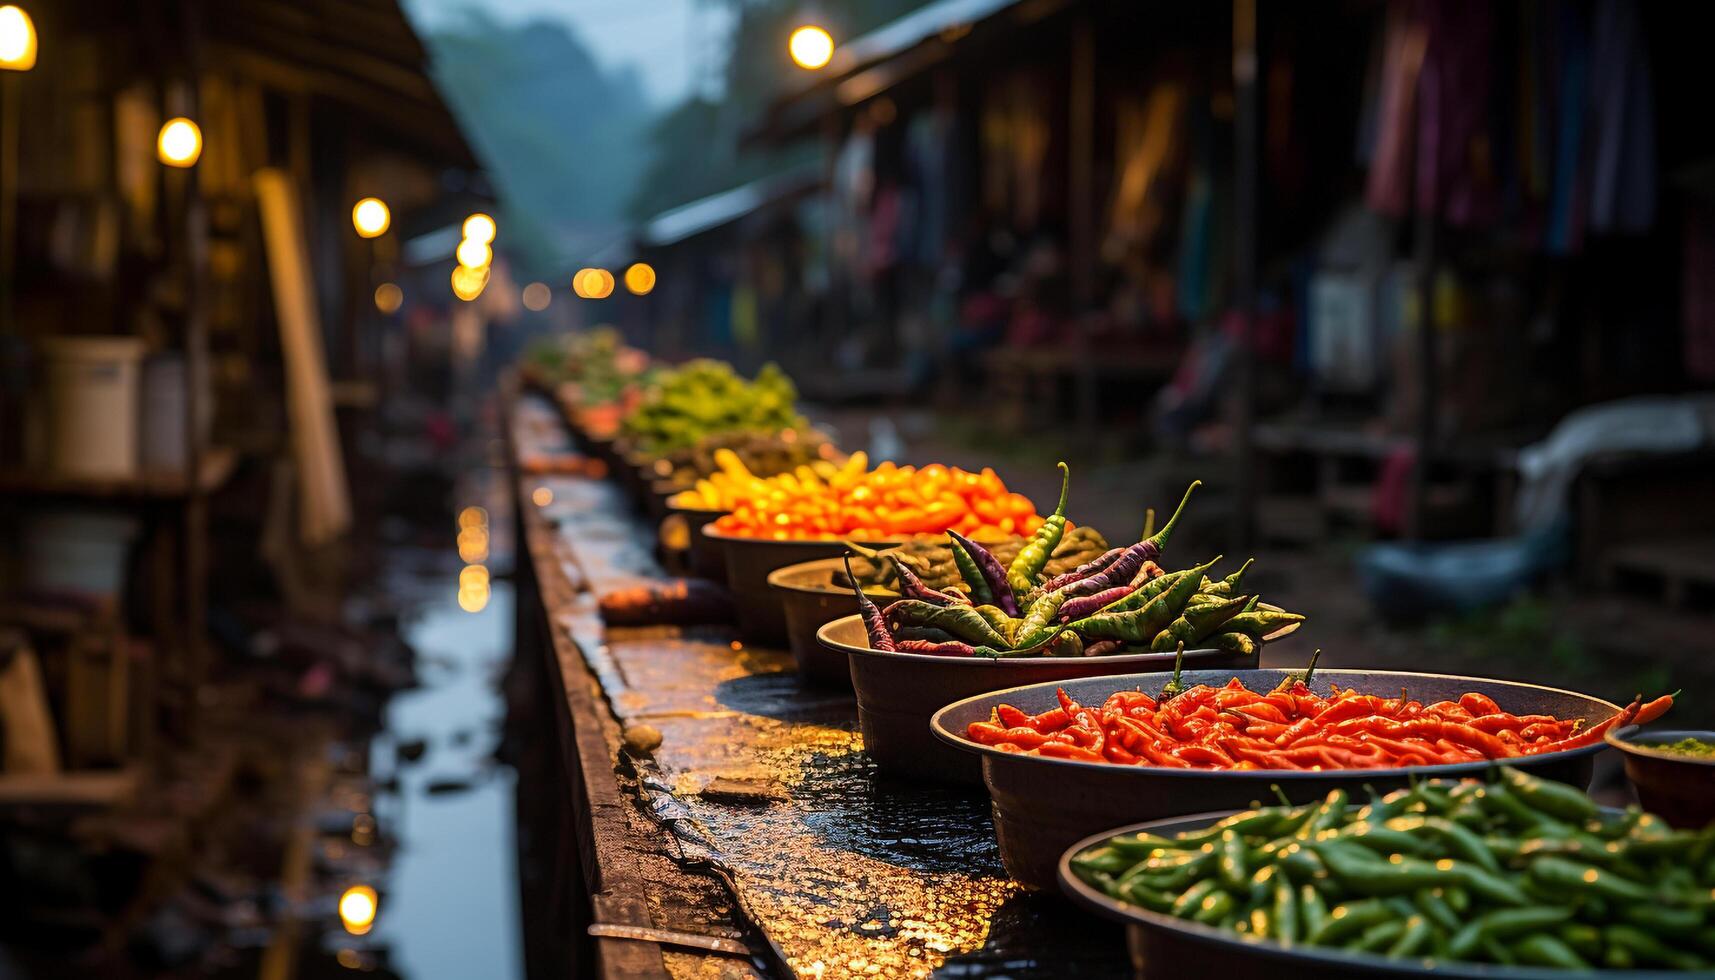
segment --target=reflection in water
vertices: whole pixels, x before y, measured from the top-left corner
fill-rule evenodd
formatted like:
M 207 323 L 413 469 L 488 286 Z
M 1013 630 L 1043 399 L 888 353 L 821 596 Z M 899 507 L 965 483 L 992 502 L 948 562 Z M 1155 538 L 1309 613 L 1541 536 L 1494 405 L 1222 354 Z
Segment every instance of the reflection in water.
M 438 561 L 400 556 L 410 573 L 396 575 L 393 591 L 409 610 L 401 630 L 417 654 L 421 686 L 394 696 L 386 708 L 384 733 L 371 745 L 371 769 L 376 785 L 390 788 L 377 794 L 375 809 L 380 828 L 398 841 L 387 876 L 385 909 L 374 916 L 372 943 L 389 947 L 389 967 L 412 980 L 479 977 L 505 980 L 522 975 L 518 918 L 512 769 L 495 765 L 492 756 L 505 707 L 495 681 L 511 647 L 512 596 L 509 582 L 493 580 L 486 563 L 456 561 L 449 548 Z M 490 556 L 489 512 L 473 505 L 458 512 L 458 558 L 476 557 L 466 549 L 479 543 L 484 561 Z M 379 833 L 375 820 L 352 824 L 352 838 Z M 453 603 L 446 585 L 456 570 L 459 586 Z

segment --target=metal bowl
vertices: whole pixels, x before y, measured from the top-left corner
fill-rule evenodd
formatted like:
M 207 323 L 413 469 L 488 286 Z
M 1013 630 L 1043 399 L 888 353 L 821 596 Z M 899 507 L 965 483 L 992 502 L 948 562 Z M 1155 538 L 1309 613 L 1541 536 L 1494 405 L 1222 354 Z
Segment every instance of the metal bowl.
M 1319 799 L 1338 786 L 1358 793 L 1366 783 L 1382 791 L 1407 784 L 1412 778 L 1459 777 L 1484 772 L 1489 762 L 1341 771 L 1258 770 L 1248 771 L 1187 770 L 1076 761 L 1004 752 L 964 738 L 969 723 L 988 720 L 995 706 L 1004 702 L 1034 714 L 1054 707 L 1059 686 L 1081 704 L 1099 704 L 1115 691 L 1133 688 L 1156 694 L 1166 679 L 1155 674 L 1105 677 L 1060 684 L 1038 684 L 967 698 L 934 713 L 933 734 L 946 745 L 980 756 L 984 780 L 990 791 L 997 839 L 1005 868 L 1020 882 L 1038 888 L 1052 888 L 1058 857 L 1072 842 L 1118 823 L 1209 811 L 1244 809 L 1259 800 L 1275 798 L 1270 787 L 1277 784 L 1295 804 Z M 1514 713 L 1545 713 L 1594 723 L 1616 714 L 1618 706 L 1598 698 L 1536 685 L 1472 677 L 1391 671 L 1319 670 L 1315 676 L 1318 686 L 1329 683 L 1390 697 L 1404 689 L 1424 703 L 1457 698 L 1468 690 L 1486 694 Z M 1583 788 L 1589 783 L 1597 745 L 1513 760 L 1516 767 Z M 1284 669 L 1186 670 L 1184 683 L 1220 686 L 1235 676 L 1254 691 L 1271 689 L 1292 672 Z
M 667 504 L 667 516 L 662 520 L 659 536 L 664 548 L 687 551 L 691 573 L 697 576 L 721 583 L 726 581 L 725 561 L 718 541 L 707 537 L 701 533 L 704 526 L 728 512 Z
M 789 647 L 801 676 L 811 681 L 829 686 L 850 689 L 851 681 L 845 653 L 818 642 L 817 632 L 825 624 L 833 620 L 857 614 L 858 608 L 853 589 L 833 583 L 833 576 L 842 566 L 842 559 L 829 557 L 776 569 L 767 576 L 767 583 L 778 595 L 784 613 Z M 879 604 L 898 597 L 896 593 L 872 588 L 867 590 Z
M 1135 824 L 1094 834 L 1070 845 L 1055 865 L 1060 888 L 1078 904 L 1125 925 L 1138 980 L 1165 980 L 1188 976 L 1218 976 L 1226 980 L 1322 980 L 1329 978 L 1405 977 L 1459 977 L 1492 980 L 1564 980 L 1573 975 L 1564 970 L 1449 961 L 1391 960 L 1381 956 L 1306 945 L 1287 947 L 1145 909 L 1114 899 L 1084 882 L 1070 870 L 1073 855 L 1117 835 L 1137 832 L 1170 835 L 1199 830 L 1235 811 L 1230 810 Z M 1663 971 L 1602 971 L 1603 980 L 1681 976 Z
M 839 557 L 847 552 L 845 542 L 838 540 L 774 540 L 726 534 L 708 524 L 701 529 L 701 536 L 718 543 L 725 562 L 727 586 L 733 595 L 736 619 L 741 636 L 752 643 L 785 647 L 789 638 L 781 594 L 769 586 L 768 577 L 776 569 L 818 559 Z M 873 548 L 892 548 L 897 542 L 855 542 Z
M 1605 733 L 1606 742 L 1623 753 L 1626 776 L 1636 789 L 1644 809 L 1660 816 L 1671 826 L 1683 829 L 1700 829 L 1715 821 L 1715 757 L 1695 757 L 1663 751 L 1656 747 L 1693 737 L 1706 742 L 1715 741 L 1715 731 L 1649 730 L 1634 725 Z
M 948 702 L 1020 684 L 1046 684 L 1051 693 L 1057 681 L 1125 672 L 1171 671 L 1176 654 L 1148 653 L 1093 657 L 958 658 L 916 654 L 878 652 L 871 649 L 860 616 L 853 615 L 827 623 L 817 633 L 817 641 L 846 655 L 866 751 L 883 770 L 921 779 L 977 785 L 983 775 L 979 760 L 936 738 L 930 727 L 931 718 Z M 1186 651 L 1186 663 L 1210 668 L 1251 662 L 1247 657 L 1216 650 Z

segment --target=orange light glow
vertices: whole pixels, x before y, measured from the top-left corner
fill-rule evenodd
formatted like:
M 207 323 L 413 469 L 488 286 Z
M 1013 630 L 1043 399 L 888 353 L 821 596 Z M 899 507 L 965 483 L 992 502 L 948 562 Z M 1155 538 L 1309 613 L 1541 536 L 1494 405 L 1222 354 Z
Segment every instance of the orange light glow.
M 390 225 L 390 210 L 384 202 L 375 197 L 367 197 L 360 200 L 353 206 L 352 219 L 354 227 L 359 236 L 368 239 L 376 238 L 385 233 Z
M 202 141 L 200 130 L 196 123 L 187 118 L 177 117 L 167 121 L 160 130 L 157 143 L 158 157 L 162 163 L 175 167 L 186 168 L 193 166 L 200 156 Z
M 378 896 L 375 889 L 367 885 L 355 885 L 345 890 L 338 903 L 338 912 L 345 928 L 351 935 L 363 935 L 370 932 L 378 910 Z
M 657 276 L 653 267 L 647 263 L 639 262 L 633 264 L 626 269 L 624 275 L 624 282 L 627 289 L 635 295 L 646 295 L 652 291 L 657 281 Z
M 789 52 L 793 60 L 798 66 L 807 70 L 816 70 L 826 66 L 831 60 L 834 50 L 834 42 L 829 33 L 819 26 L 805 25 L 794 30 L 790 36 L 788 44 Z

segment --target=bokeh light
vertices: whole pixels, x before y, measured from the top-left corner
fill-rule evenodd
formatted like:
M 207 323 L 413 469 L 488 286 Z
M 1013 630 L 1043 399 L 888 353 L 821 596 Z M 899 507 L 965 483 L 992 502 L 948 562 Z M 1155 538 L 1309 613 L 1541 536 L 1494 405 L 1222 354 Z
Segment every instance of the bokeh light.
M 524 287 L 522 291 L 522 303 L 528 309 L 535 312 L 541 312 L 549 307 L 552 297 L 551 289 L 543 282 L 532 282 Z
M 390 211 L 386 204 L 378 198 L 367 197 L 357 201 L 352 210 L 352 219 L 354 227 L 361 238 L 375 238 L 385 233 L 390 225 Z
M 158 157 L 162 163 L 172 166 L 186 168 L 193 166 L 199 158 L 202 147 L 202 136 L 196 123 L 186 117 L 177 117 L 167 121 L 160 130 L 157 143 Z
M 483 269 L 492 263 L 492 250 L 487 243 L 476 239 L 466 238 L 458 246 L 455 253 L 455 257 L 461 266 L 472 269 Z
M 22 71 L 30 70 L 36 62 L 37 38 L 33 22 L 26 11 L 14 5 L 0 6 L 0 69 Z
M 476 241 L 486 244 L 492 243 L 496 236 L 497 226 L 493 218 L 487 214 L 478 212 L 467 217 L 462 227 L 462 235 L 464 239 Z
M 789 51 L 793 60 L 799 67 L 811 70 L 819 69 L 827 65 L 833 56 L 834 43 L 829 33 L 823 28 L 812 25 L 804 25 L 793 31 L 789 39 Z
M 378 911 L 378 895 L 374 888 L 367 885 L 355 885 L 345 890 L 338 903 L 338 913 L 346 930 L 353 935 L 364 935 L 370 931 Z
M 381 313 L 390 315 L 397 312 L 402 306 L 404 295 L 400 286 L 391 282 L 385 282 L 378 285 L 374 293 L 374 301 L 377 308 Z
M 657 278 L 654 268 L 646 262 L 637 262 L 625 269 L 624 280 L 627 289 L 632 293 L 639 296 L 646 295 L 652 291 L 656 284 Z

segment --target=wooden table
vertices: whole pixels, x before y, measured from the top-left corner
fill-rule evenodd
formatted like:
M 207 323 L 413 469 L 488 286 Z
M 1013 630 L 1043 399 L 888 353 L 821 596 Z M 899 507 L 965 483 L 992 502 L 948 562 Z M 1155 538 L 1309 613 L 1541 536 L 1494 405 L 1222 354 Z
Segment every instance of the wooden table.
M 1027 895 L 1000 870 L 985 792 L 893 781 L 878 773 L 862 752 L 851 694 L 802 686 L 785 652 L 739 644 L 729 628 L 603 628 L 595 596 L 662 575 L 649 550 L 650 528 L 634 517 L 614 484 L 580 476 L 527 474 L 516 461 L 572 451 L 549 403 L 529 398 L 513 403 L 509 414 L 519 531 L 517 676 L 536 706 L 532 717 L 514 726 L 524 751 L 518 783 L 526 963 L 532 976 L 1011 976 L 1120 975 L 1129 970 L 1122 933 L 1052 895 Z M 648 725 L 664 738 L 653 754 L 636 755 L 622 749 L 625 728 Z

